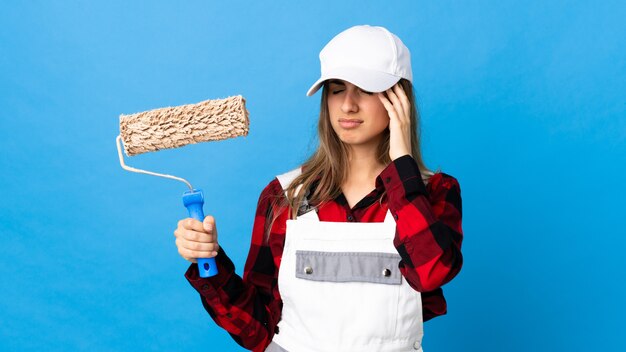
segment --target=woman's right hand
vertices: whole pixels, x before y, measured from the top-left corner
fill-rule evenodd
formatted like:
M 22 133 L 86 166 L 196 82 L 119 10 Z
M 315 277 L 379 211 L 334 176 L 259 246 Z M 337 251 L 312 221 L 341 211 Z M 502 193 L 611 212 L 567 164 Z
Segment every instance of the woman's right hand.
M 178 222 L 178 226 L 174 232 L 176 238 L 175 242 L 179 253 L 183 258 L 193 263 L 197 263 L 196 258 L 210 258 L 216 256 L 219 246 L 217 242 L 217 230 L 215 224 L 215 219 L 211 216 L 206 216 L 203 222 L 190 218 L 183 219 Z

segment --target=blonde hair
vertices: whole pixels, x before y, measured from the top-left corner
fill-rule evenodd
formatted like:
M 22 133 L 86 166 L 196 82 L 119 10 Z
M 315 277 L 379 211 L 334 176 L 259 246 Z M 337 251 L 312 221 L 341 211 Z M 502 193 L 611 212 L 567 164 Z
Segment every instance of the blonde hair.
M 334 199 L 341 194 L 341 186 L 346 180 L 348 173 L 348 148 L 339 138 L 333 129 L 330 120 L 327 101 L 328 87 L 328 80 L 323 85 L 318 125 L 319 147 L 302 165 L 302 173 L 293 180 L 286 190 L 286 197 L 279 196 L 282 201 L 279 205 L 275 199 L 271 211 L 267 214 L 273 218 L 266 230 L 268 234 L 274 222 L 279 214 L 270 215 L 277 209 L 276 205 L 282 207 L 289 206 L 289 219 L 295 219 L 301 205 L 306 197 L 309 204 L 320 207 L 326 202 Z M 400 83 L 410 101 L 411 109 L 410 115 L 411 131 L 411 153 L 422 173 L 422 177 L 426 183 L 433 174 L 426 166 L 423 161 L 420 144 L 420 131 L 419 116 L 412 85 L 407 79 L 401 79 Z M 377 150 L 377 160 L 385 166 L 392 162 L 389 156 L 389 128 L 383 132 L 383 138 Z M 313 194 L 307 194 L 312 184 L 319 180 Z M 380 198 L 378 202 L 382 202 L 384 194 Z

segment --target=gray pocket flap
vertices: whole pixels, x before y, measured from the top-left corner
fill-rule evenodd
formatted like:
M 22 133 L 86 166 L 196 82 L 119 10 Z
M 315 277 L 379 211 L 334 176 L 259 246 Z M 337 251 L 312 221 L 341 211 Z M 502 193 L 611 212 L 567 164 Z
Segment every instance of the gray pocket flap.
M 316 281 L 343 282 L 365 282 L 397 285 L 401 284 L 401 274 L 398 267 L 401 257 L 397 254 L 373 252 L 332 252 L 310 251 L 296 251 L 296 277 L 298 278 Z

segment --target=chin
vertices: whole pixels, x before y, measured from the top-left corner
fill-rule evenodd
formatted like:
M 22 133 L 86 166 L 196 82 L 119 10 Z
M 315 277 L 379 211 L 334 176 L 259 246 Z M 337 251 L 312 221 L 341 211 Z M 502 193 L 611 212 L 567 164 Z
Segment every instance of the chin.
M 344 144 L 354 146 L 366 145 L 374 143 L 374 141 L 370 139 L 370 140 L 362 138 L 356 137 L 341 137 L 340 135 L 340 139 Z

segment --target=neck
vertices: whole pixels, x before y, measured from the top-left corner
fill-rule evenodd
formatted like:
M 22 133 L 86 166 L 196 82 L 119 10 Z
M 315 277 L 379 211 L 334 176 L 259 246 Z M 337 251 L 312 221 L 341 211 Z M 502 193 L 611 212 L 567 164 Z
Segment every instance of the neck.
M 372 183 L 385 167 L 385 165 L 379 163 L 376 157 L 376 147 L 352 146 L 349 153 L 348 158 L 349 170 L 346 182 L 349 183 Z

